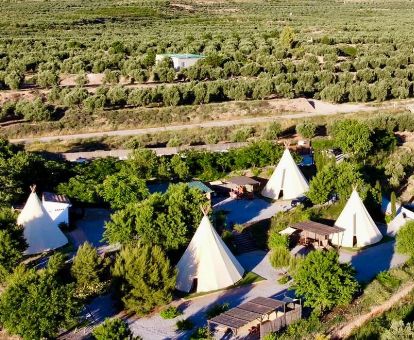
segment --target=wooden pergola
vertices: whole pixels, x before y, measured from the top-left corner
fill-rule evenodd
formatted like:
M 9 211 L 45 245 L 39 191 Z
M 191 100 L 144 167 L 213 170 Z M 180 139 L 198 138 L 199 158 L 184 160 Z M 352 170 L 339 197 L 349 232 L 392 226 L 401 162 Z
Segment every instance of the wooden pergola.
M 224 329 L 230 329 L 234 335 L 237 335 L 240 329 L 250 327 L 260 333 L 260 327 L 263 322 L 269 321 L 270 314 L 279 311 L 286 315 L 286 306 L 293 301 L 283 301 L 262 297 L 258 297 L 248 302 L 244 303 L 221 314 L 207 321 L 209 331 L 213 325 L 221 327 Z M 295 309 L 296 304 L 292 303 Z
M 341 233 L 344 232 L 344 229 L 339 227 L 334 226 L 330 226 L 316 222 L 312 221 L 303 221 L 290 226 L 291 228 L 296 229 L 301 231 L 301 238 L 305 239 L 304 240 L 306 244 L 309 239 L 317 241 L 319 246 L 324 244 L 322 243 L 326 243 L 333 234 L 337 234 L 338 238 L 338 244 L 340 244 L 339 239 Z

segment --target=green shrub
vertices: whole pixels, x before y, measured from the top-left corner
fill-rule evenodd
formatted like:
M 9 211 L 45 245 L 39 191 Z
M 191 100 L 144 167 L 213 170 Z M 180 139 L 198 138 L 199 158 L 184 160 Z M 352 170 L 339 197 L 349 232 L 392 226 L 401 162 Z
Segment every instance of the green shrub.
M 93 338 L 97 340 L 135 340 L 142 339 L 139 337 L 133 337 L 132 333 L 129 328 L 128 324 L 124 321 L 118 318 L 112 319 L 106 319 L 103 323 L 93 329 Z
M 396 239 L 396 250 L 401 253 L 408 255 L 412 258 L 414 258 L 414 223 L 413 221 L 409 221 L 401 228 L 397 234 Z
M 182 331 L 191 330 L 194 326 L 193 322 L 191 320 L 187 319 L 183 319 L 176 322 L 176 326 L 177 330 Z
M 290 261 L 291 255 L 288 249 L 283 247 L 277 247 L 273 249 L 272 249 L 270 254 L 270 258 L 269 258 L 271 265 L 275 268 L 279 268 L 288 266 Z
M 160 316 L 164 319 L 173 319 L 180 315 L 184 314 L 183 313 L 175 307 L 171 306 L 165 309 L 160 312 Z
M 287 235 L 282 235 L 278 233 L 280 232 L 276 232 L 273 230 L 269 232 L 268 244 L 268 248 L 272 250 L 273 249 L 278 247 L 287 248 L 288 248 L 289 244 L 289 239 Z
M 206 340 L 213 339 L 213 338 L 210 333 L 208 328 L 207 326 L 205 327 L 201 327 L 196 329 L 193 333 L 190 338 L 190 340 Z
M 393 290 L 400 286 L 401 281 L 397 278 L 392 275 L 391 274 L 389 271 L 383 271 L 378 274 L 376 278 L 380 283 L 383 286 L 391 290 Z
M 283 285 L 288 283 L 290 280 L 290 279 L 289 275 L 284 275 L 280 277 L 277 281 L 278 283 Z

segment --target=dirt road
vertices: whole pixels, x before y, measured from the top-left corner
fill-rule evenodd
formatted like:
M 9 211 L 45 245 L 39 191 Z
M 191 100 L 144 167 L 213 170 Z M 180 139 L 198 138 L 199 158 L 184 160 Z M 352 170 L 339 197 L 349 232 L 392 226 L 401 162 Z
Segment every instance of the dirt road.
M 120 130 L 104 131 L 88 133 L 39 137 L 32 137 L 16 139 L 11 139 L 10 142 L 15 143 L 22 143 L 45 142 L 60 141 L 80 139 L 96 138 L 110 136 L 133 136 L 170 131 L 178 131 L 187 129 L 200 128 L 223 127 L 262 123 L 271 122 L 284 119 L 296 119 L 338 114 L 339 113 L 348 113 L 364 111 L 375 111 L 376 108 L 363 105 L 357 105 L 345 104 L 337 105 L 320 102 L 320 101 L 313 101 L 314 108 L 314 112 L 303 112 L 279 115 L 266 116 L 234 119 L 230 120 L 218 120 L 189 124 L 173 125 L 158 127 L 144 128 L 128 130 Z

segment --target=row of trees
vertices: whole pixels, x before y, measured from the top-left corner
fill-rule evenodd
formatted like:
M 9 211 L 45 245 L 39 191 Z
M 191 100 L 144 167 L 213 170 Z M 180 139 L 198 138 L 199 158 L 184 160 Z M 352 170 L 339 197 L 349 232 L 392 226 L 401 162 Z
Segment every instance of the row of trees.
M 89 203 L 96 203 L 103 199 L 114 208 L 123 207 L 128 203 L 148 197 L 148 191 L 145 186 L 145 180 L 154 179 L 180 181 L 186 181 L 192 178 L 199 178 L 203 180 L 211 180 L 219 178 L 231 171 L 276 164 L 282 153 L 282 147 L 270 141 L 260 141 L 252 143 L 245 147 L 230 150 L 229 152 L 223 153 L 200 151 L 188 151 L 172 156 L 166 156 L 158 157 L 153 151 L 146 149 L 136 149 L 127 161 L 123 162 L 108 158 L 96 160 L 88 164 L 78 164 L 72 170 L 74 175 L 67 181 L 59 184 L 58 191 L 69 196 L 78 202 Z

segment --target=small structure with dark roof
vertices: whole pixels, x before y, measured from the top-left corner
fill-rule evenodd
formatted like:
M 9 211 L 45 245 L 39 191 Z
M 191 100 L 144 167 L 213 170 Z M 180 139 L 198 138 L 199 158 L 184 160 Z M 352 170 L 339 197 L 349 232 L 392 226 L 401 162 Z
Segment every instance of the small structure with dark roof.
M 260 336 L 260 338 L 271 332 L 275 332 L 295 321 L 301 318 L 302 309 L 300 300 L 296 300 L 288 298 L 282 300 L 278 300 L 270 298 L 258 297 L 254 299 L 242 304 L 208 320 L 208 327 L 210 331 L 227 334 L 231 332 L 235 336 Z
M 338 239 L 339 241 L 340 236 L 344 229 L 339 227 L 327 225 L 312 221 L 303 221 L 290 226 L 291 229 L 297 230 L 300 234 L 300 239 L 301 243 L 308 244 L 309 241 L 313 241 L 316 242 L 316 246 L 328 247 L 329 240 L 337 236 L 333 234 L 337 234 Z
M 253 193 L 258 191 L 260 184 L 260 182 L 250 177 L 244 176 L 235 176 L 237 177 L 232 177 L 227 180 L 226 182 L 228 183 L 232 190 L 230 194 L 230 196 L 235 198 L 239 198 L 245 195 L 249 198 L 253 198 Z

